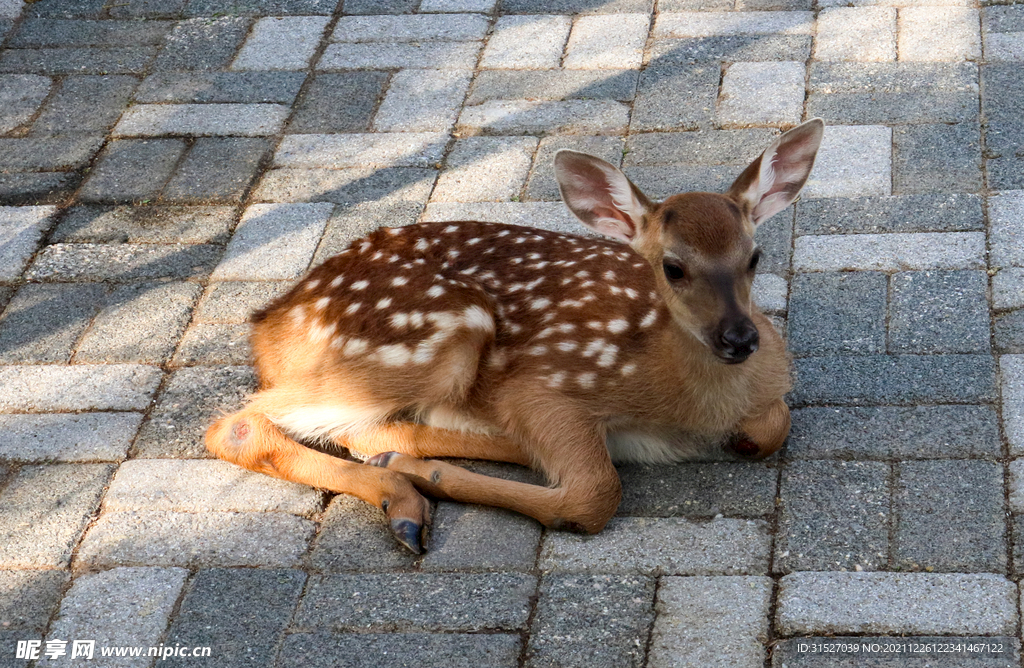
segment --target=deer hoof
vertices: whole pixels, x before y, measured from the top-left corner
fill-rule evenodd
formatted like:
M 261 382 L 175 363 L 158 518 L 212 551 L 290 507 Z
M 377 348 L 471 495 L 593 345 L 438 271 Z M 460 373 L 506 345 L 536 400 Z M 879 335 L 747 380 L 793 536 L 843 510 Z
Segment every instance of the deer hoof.
M 761 448 L 755 443 L 749 439 L 745 438 L 740 438 L 729 442 L 726 447 L 730 451 L 734 454 L 746 458 L 754 459 L 762 457 Z
M 393 457 L 399 453 L 392 451 L 382 452 L 367 459 L 364 463 L 368 465 L 384 468 L 387 468 L 389 463 Z
M 424 529 L 422 525 L 408 519 L 393 519 L 390 523 L 391 529 L 397 540 L 403 545 L 416 554 L 421 554 L 423 550 L 424 536 Z

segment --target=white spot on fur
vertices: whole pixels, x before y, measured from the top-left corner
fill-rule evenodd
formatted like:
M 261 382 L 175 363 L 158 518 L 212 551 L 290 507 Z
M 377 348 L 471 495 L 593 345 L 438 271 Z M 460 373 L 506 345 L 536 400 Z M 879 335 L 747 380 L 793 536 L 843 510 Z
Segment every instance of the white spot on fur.
M 355 282 L 350 286 L 352 290 L 362 290 L 369 286 L 369 282 L 366 280 L 361 280 Z
M 414 248 L 417 251 L 425 251 L 429 246 L 428 241 L 422 238 L 415 243 Z
M 556 389 L 561 387 L 564 381 L 566 376 L 566 372 L 558 372 L 548 376 L 546 384 L 549 388 Z
M 617 319 L 609 322 L 607 326 L 608 331 L 612 333 L 617 334 L 621 333 L 627 330 L 630 324 L 625 320 L 621 319 Z
M 561 341 L 555 346 L 559 351 L 566 352 L 572 352 L 578 348 L 578 343 L 574 341 Z
M 381 259 L 384 255 L 382 251 L 377 251 L 371 258 L 371 260 L 377 260 Z
M 531 302 L 531 308 L 534 310 L 539 310 L 547 307 L 551 305 L 551 301 L 545 298 L 541 298 Z
M 628 363 L 621 368 L 621 373 L 624 377 L 630 375 L 636 371 L 636 365 L 632 363 Z
M 342 283 L 344 279 L 344 275 L 338 275 L 331 281 L 330 286 L 332 288 L 336 288 Z
M 653 309 L 640 321 L 639 326 L 642 328 L 647 328 L 653 325 L 656 321 L 658 317 L 658 309 Z
M 541 284 L 545 280 L 544 277 L 541 277 L 525 285 L 527 290 L 532 290 Z
M 528 351 L 528 354 L 532 356 L 540 356 L 546 354 L 548 350 L 547 346 L 541 345 L 531 347 Z
M 603 278 L 610 281 L 616 280 L 617 277 L 613 271 L 609 270 L 610 271 L 606 271 L 603 275 Z
M 597 361 L 598 366 L 603 367 L 608 367 L 612 365 L 616 359 L 619 348 L 615 345 L 611 344 L 604 347 Z
M 413 355 L 407 345 L 401 344 L 394 344 L 392 345 L 382 346 L 378 348 L 375 354 L 376 358 L 382 363 L 387 366 L 399 366 L 408 363 Z
M 360 355 L 366 352 L 369 347 L 369 343 L 365 339 L 353 338 L 346 342 L 343 349 L 343 354 L 350 357 Z
M 393 328 L 406 328 L 409 324 L 409 315 L 405 313 L 394 313 L 390 319 L 390 323 Z
M 365 252 L 369 250 L 372 246 L 372 243 L 368 241 L 364 241 L 360 246 L 360 250 L 361 252 Z
M 393 263 L 397 262 L 401 259 L 400 256 L 396 254 L 392 254 L 388 259 L 389 263 Z
M 463 320 L 470 329 L 477 329 L 487 332 L 495 332 L 495 324 L 493 319 L 489 313 L 480 306 L 475 305 L 467 308 L 463 314 Z
M 387 231 L 389 235 L 394 236 L 401 234 L 404 231 L 403 228 L 388 228 Z
M 627 296 L 631 299 L 637 299 L 639 295 L 638 292 L 631 288 L 626 288 L 624 291 Z
M 304 308 L 300 305 L 293 308 L 290 312 L 290 318 L 294 324 L 299 325 L 303 325 L 305 318 L 305 312 Z
M 470 239 L 465 242 L 466 245 L 474 245 L 478 244 L 481 240 L 479 237 L 475 237 Z
M 415 311 L 409 314 L 409 322 L 412 327 L 417 328 L 423 327 L 425 324 L 425 319 L 422 313 L 418 311 Z
M 584 301 L 574 300 L 564 300 L 559 303 L 559 307 L 569 307 L 578 308 L 584 305 Z
M 332 299 L 328 296 L 319 299 L 315 302 L 314 307 L 316 310 L 321 311 L 325 309 L 329 304 Z
M 312 342 L 317 343 L 328 339 L 333 336 L 336 326 L 333 322 L 326 325 L 313 324 L 309 330 L 309 337 Z
M 396 276 L 392 281 L 392 285 L 397 287 L 406 285 L 408 282 L 408 278 L 403 276 Z
M 558 326 L 558 330 L 564 333 L 570 333 L 576 329 L 576 325 L 569 323 L 564 323 Z
M 586 372 L 578 375 L 576 380 L 579 385 L 584 388 L 589 389 L 594 386 L 596 378 L 596 374 L 592 372 Z
M 590 342 L 586 347 L 582 353 L 582 357 L 591 357 L 599 353 L 604 349 L 606 342 L 602 339 L 598 339 Z
M 445 289 L 441 286 L 437 285 L 434 285 L 426 291 L 426 295 L 431 298 L 435 298 L 439 297 L 445 293 Z
M 490 355 L 488 359 L 488 366 L 497 369 L 503 369 L 507 363 L 507 352 L 503 349 L 495 349 Z
M 457 328 L 460 324 L 460 320 L 452 313 L 443 311 L 441 312 L 429 313 L 425 316 L 428 321 L 435 325 L 438 329 L 446 331 L 451 331 Z
M 351 315 L 357 312 L 361 306 L 361 303 L 357 302 L 349 304 L 345 311 L 345 315 Z
M 320 282 L 317 278 L 308 282 L 305 287 L 305 290 L 309 291 L 314 289 L 318 286 Z
M 600 330 L 604 329 L 604 323 L 597 321 L 591 321 L 586 324 L 588 328 L 596 330 Z
M 451 233 L 455 232 L 459 230 L 459 226 L 455 225 L 450 225 L 443 229 L 444 234 L 445 233 Z
M 383 309 L 388 307 L 392 304 L 392 300 L 389 296 L 378 301 L 376 305 L 376 309 Z

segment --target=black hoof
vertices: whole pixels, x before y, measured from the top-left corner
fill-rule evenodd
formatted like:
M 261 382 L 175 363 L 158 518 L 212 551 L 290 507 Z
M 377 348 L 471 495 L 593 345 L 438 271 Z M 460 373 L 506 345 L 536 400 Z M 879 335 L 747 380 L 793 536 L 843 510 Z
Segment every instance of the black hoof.
M 757 458 L 760 454 L 760 447 L 748 439 L 744 438 L 741 438 L 727 445 L 729 450 L 730 450 L 735 454 L 747 458 Z
M 404 545 L 414 553 L 419 554 L 423 553 L 420 541 L 421 535 L 421 526 L 413 521 L 408 519 L 396 519 L 391 521 L 391 529 L 398 541 Z
M 365 464 L 383 468 L 387 468 L 389 462 L 397 453 L 393 451 L 380 453 L 369 458 L 365 462 Z

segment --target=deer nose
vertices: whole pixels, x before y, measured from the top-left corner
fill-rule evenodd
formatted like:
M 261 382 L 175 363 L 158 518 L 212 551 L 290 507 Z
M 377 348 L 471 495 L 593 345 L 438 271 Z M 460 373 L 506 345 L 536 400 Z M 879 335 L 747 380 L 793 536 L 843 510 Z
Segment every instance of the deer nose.
M 744 320 L 729 327 L 720 336 L 723 352 L 735 358 L 746 358 L 757 350 L 759 342 L 759 334 L 756 328 L 750 320 Z

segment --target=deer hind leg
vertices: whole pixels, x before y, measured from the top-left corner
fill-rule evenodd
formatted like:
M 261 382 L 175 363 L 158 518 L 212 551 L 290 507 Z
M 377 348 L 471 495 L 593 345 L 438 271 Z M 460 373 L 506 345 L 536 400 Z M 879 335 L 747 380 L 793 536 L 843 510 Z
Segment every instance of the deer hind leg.
M 733 450 L 739 454 L 756 459 L 761 459 L 769 456 L 777 451 L 782 445 L 787 437 L 790 430 L 790 413 L 787 405 L 780 399 L 774 402 L 762 413 L 741 422 L 739 427 L 742 435 L 739 441 L 732 446 Z
M 284 434 L 260 409 L 258 401 L 241 411 L 216 421 L 206 433 L 206 444 L 209 451 L 218 457 L 248 469 L 291 481 L 355 496 L 382 509 L 389 518 L 391 528 L 397 539 L 415 553 L 420 553 L 425 529 L 430 521 L 429 503 L 416 490 L 407 478 L 398 473 L 344 460 L 304 447 Z
M 388 452 L 393 452 L 418 458 L 439 457 L 475 459 L 505 462 L 527 466 L 532 463 L 528 454 L 517 443 L 500 435 L 450 430 L 409 422 L 382 423 L 355 436 L 342 436 L 334 439 L 335 444 L 368 457 Z

